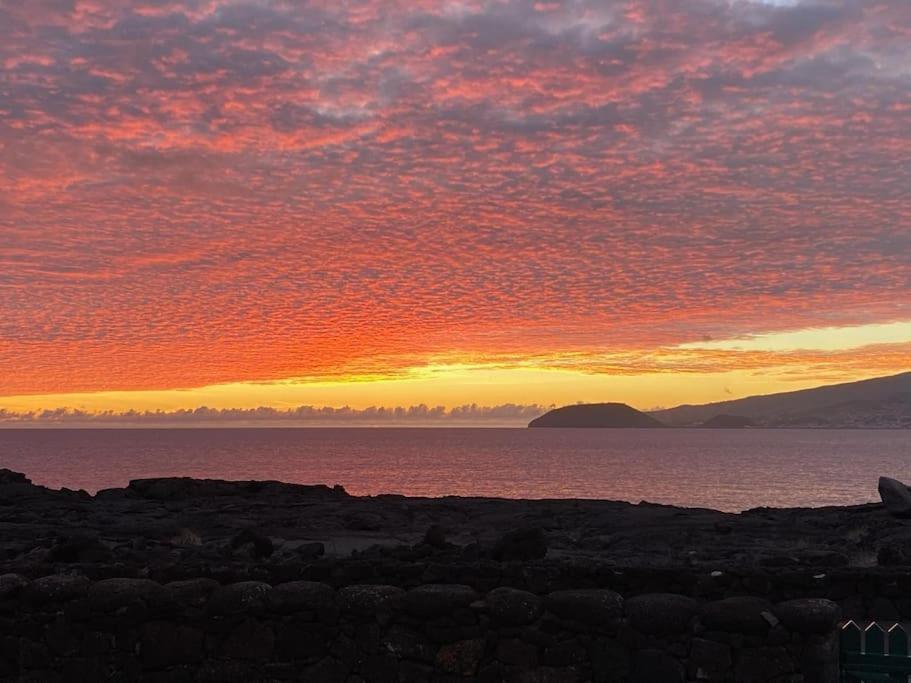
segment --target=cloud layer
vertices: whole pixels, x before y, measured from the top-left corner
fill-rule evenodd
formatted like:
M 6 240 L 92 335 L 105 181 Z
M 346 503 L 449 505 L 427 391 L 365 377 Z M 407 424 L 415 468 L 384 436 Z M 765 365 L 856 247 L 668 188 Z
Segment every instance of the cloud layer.
M 475 359 L 537 356 L 540 365 L 581 365 L 606 353 L 637 356 L 682 343 L 778 330 L 911 319 L 911 5 L 895 0 L 805 0 L 782 5 L 745 0 L 393 1 L 293 2 L 285 0 L 0 0 L 0 395 L 198 386 L 226 382 L 394 373 L 441 356 Z M 723 367 L 717 356 L 694 352 L 673 367 Z M 866 369 L 892 364 L 895 350 L 863 355 Z
M 407 407 L 371 407 L 364 409 L 303 406 L 283 410 L 270 407 L 262 407 L 251 409 L 216 409 L 205 407 L 189 410 L 159 411 L 112 411 L 90 412 L 77 409 L 58 409 L 29 412 L 14 412 L 0 408 L 0 426 L 213 426 L 223 425 L 270 426 L 326 426 L 339 425 L 380 426 L 403 425 L 413 426 L 430 425 L 494 425 L 523 426 L 549 409 L 543 406 L 506 404 L 497 406 L 481 406 L 470 404 L 447 409 L 442 406 L 431 407 L 421 404 Z

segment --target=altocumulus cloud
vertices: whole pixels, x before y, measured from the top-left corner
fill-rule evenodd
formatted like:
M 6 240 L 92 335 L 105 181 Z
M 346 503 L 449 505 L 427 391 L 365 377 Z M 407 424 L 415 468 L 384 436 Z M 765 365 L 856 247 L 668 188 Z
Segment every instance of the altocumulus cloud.
M 334 1 L 242 0 L 0 0 L 0 395 L 192 387 L 222 383 L 355 374 L 393 374 L 440 353 L 542 355 L 583 360 L 589 352 L 634 352 L 750 333 L 911 320 L 911 3 L 904 0 L 620 0 Z

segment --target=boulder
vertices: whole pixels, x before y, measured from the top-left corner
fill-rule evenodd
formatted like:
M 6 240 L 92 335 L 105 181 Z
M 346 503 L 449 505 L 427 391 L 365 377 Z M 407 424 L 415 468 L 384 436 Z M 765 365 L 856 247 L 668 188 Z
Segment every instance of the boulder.
M 255 581 L 245 581 L 219 587 L 213 593 L 209 601 L 208 610 L 215 614 L 226 615 L 238 614 L 250 611 L 255 611 L 264 607 L 265 597 L 273 588 L 267 583 Z
M 438 669 L 445 673 L 468 677 L 474 676 L 483 657 L 485 646 L 484 640 L 464 640 L 445 645 L 437 652 L 436 663 Z
M 434 524 L 427 529 L 423 540 L 423 544 L 439 549 L 445 548 L 448 544 L 447 543 L 445 530 L 440 525 Z
M 84 595 L 88 589 L 90 583 L 87 577 L 79 575 L 52 575 L 34 580 L 26 587 L 24 592 L 29 601 L 36 603 L 64 602 Z
M 550 593 L 545 600 L 546 609 L 562 619 L 581 622 L 592 625 L 615 626 L 623 614 L 623 600 L 620 595 L 610 590 L 592 589 L 583 590 L 563 590 Z
M 401 604 L 406 611 L 414 616 L 425 617 L 445 616 L 450 614 L 454 608 L 466 607 L 478 599 L 478 594 L 471 587 L 462 585 L 434 584 L 420 586 L 410 590 L 402 596 Z
M 773 615 L 773 609 L 770 602 L 762 598 L 747 596 L 739 596 L 716 601 L 705 604 L 702 608 L 702 621 L 705 627 L 710 630 L 738 634 L 762 635 L 767 632 L 771 625 L 766 615 Z
M 272 541 L 268 537 L 256 530 L 248 528 L 241 531 L 231 539 L 230 546 L 234 554 L 239 555 L 247 556 L 253 559 L 259 559 L 271 556 L 274 551 L 274 546 Z
M 8 573 L 0 575 L 0 600 L 16 597 L 28 583 L 27 579 L 20 575 L 12 573 Z
M 209 578 L 198 578 L 171 582 L 165 585 L 165 589 L 168 593 L 171 600 L 179 607 L 201 607 L 207 603 L 211 595 L 219 586 L 218 582 Z
M 387 585 L 351 585 L 338 590 L 337 598 L 339 606 L 343 611 L 365 614 L 392 609 L 405 592 L 400 588 Z
M 21 484 L 30 485 L 33 483 L 24 474 L 5 468 L 0 468 L 0 485 L 7 484 Z
M 631 680 L 637 683 L 684 683 L 684 670 L 682 664 L 670 654 L 662 650 L 652 649 L 644 649 L 636 652 L 633 661 L 633 668 Z
M 899 481 L 888 477 L 880 477 L 878 484 L 878 492 L 885 507 L 890 514 L 896 517 L 903 518 L 911 517 L 911 492 L 906 485 Z
M 99 563 L 110 562 L 115 558 L 109 547 L 99 540 L 97 536 L 86 534 L 77 534 L 59 538 L 55 545 L 51 547 L 47 555 L 48 562 L 73 563 Z
M 653 635 L 673 634 L 687 632 L 691 622 L 697 615 L 700 609 L 699 603 L 693 599 L 685 596 L 673 594 L 649 594 L 632 597 L 626 600 L 624 604 L 625 612 L 631 626 L 642 633 Z
M 529 624 L 536 620 L 542 611 L 542 599 L 529 592 L 507 587 L 500 587 L 487 594 L 485 601 L 491 618 L 504 625 L 517 626 Z
M 90 586 L 87 593 L 87 606 L 92 610 L 105 613 L 111 613 L 128 606 L 160 606 L 166 603 L 168 597 L 167 592 L 161 584 L 147 579 L 117 578 L 112 578 L 99 581 Z
M 524 561 L 540 559 L 546 556 L 548 550 L 546 537 L 542 529 L 535 527 L 512 530 L 502 535 L 496 542 L 492 551 L 492 558 L 499 561 L 511 561 L 515 560 Z
M 331 586 L 319 582 L 303 581 L 295 581 L 277 585 L 265 595 L 265 604 L 270 610 L 280 613 L 290 613 L 308 610 L 316 611 L 332 607 L 334 603 L 335 593 Z
M 841 609 L 836 603 L 825 599 L 808 598 L 792 600 L 780 603 L 774 607 L 774 613 L 785 627 L 792 631 L 803 634 L 813 634 L 826 635 L 835 630 L 841 618 Z

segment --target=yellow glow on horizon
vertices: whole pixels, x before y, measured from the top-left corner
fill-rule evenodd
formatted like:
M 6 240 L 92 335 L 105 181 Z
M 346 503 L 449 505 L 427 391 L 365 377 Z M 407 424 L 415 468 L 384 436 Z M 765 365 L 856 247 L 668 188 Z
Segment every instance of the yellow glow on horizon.
M 619 401 L 644 410 L 686 403 L 702 403 L 811 387 L 830 382 L 814 380 L 810 373 L 795 375 L 792 367 L 785 372 L 743 370 L 705 373 L 676 373 L 660 372 L 632 375 L 592 374 L 575 370 L 452 364 L 424 366 L 392 379 L 354 378 L 343 381 L 298 381 L 226 384 L 187 389 L 82 393 L 0 397 L 0 408 L 13 412 L 28 412 L 65 407 L 89 412 L 137 410 L 142 411 L 193 409 L 203 406 L 216 409 L 269 407 L 285 409 L 303 405 L 362 408 L 374 406 L 394 407 L 421 404 L 450 408 L 471 403 L 488 406 L 510 403 L 519 404 L 562 405 L 580 402 Z
M 899 344 L 911 342 L 911 321 L 838 327 L 812 328 L 782 332 L 751 335 L 743 337 L 723 340 L 711 340 L 681 344 L 676 348 L 688 350 L 718 350 L 779 352 L 798 351 L 842 351 L 862 348 L 866 346 L 882 344 Z

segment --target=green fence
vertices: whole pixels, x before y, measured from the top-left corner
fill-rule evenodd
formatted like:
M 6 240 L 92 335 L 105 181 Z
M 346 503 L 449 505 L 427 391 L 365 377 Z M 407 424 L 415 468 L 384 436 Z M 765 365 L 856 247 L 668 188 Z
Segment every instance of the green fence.
M 858 622 L 851 620 L 842 625 L 840 643 L 842 680 L 846 683 L 909 683 L 911 679 L 911 655 L 909 655 L 909 624 L 875 620 Z

